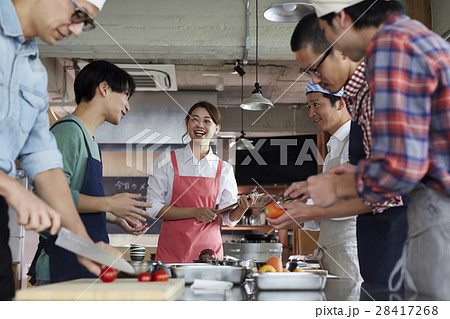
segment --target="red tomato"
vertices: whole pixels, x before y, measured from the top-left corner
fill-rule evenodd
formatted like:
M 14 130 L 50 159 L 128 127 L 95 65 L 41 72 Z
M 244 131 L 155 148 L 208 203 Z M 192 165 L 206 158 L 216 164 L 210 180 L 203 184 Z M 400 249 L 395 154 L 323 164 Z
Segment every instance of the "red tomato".
M 100 279 L 104 282 L 112 282 L 116 279 L 117 275 L 118 272 L 115 269 L 107 267 L 103 267 L 100 275 Z
M 283 214 L 284 212 L 284 210 L 278 207 L 277 207 L 275 202 L 271 202 L 265 206 L 265 213 L 267 217 L 272 218 L 276 218 Z
M 141 282 L 148 282 L 152 280 L 152 277 L 150 273 L 146 272 L 142 273 L 138 276 L 138 281 Z
M 157 270 L 153 275 L 153 280 L 156 281 L 168 281 L 169 279 L 168 273 L 166 271 L 162 270 Z

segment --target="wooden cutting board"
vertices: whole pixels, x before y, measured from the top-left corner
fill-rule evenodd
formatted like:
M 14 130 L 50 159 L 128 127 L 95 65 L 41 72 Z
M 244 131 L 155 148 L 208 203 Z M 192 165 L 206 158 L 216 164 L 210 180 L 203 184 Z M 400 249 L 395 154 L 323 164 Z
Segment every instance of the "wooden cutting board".
M 119 278 L 113 282 L 105 283 L 100 280 L 92 279 L 80 279 L 59 283 L 46 285 L 24 289 L 16 292 L 16 300 L 38 300 L 42 301 L 61 300 L 71 301 L 76 300 L 93 300 L 97 301 L 104 300 L 123 300 L 127 301 L 140 300 L 175 300 L 184 292 L 185 284 L 184 279 L 171 278 L 166 282 L 138 282 L 137 278 Z

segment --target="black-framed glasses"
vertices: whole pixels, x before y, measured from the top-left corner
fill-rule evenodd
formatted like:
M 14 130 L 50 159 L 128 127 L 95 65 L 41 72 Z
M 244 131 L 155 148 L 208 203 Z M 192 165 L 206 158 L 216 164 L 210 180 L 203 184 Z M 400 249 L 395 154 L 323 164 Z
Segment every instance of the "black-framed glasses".
M 76 10 L 72 15 L 71 18 L 72 23 L 78 24 L 79 23 L 84 23 L 83 30 L 84 31 L 89 31 L 95 28 L 94 20 L 93 19 L 89 17 L 88 13 L 86 11 L 79 7 L 75 0 L 71 0 Z
M 311 76 L 314 74 L 316 76 L 320 77 L 320 73 L 318 71 L 319 68 L 324 61 L 330 54 L 332 51 L 333 47 L 331 46 L 332 47 L 328 48 L 323 57 L 315 68 L 312 68 L 311 66 L 306 69 L 300 68 L 298 72 L 302 74 L 305 73 Z

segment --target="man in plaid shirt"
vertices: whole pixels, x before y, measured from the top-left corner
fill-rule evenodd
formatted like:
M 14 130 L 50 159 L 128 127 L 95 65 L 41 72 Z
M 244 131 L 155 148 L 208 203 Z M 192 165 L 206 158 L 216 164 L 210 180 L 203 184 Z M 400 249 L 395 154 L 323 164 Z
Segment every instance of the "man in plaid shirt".
M 365 282 L 387 285 L 390 273 L 401 255 L 406 237 L 407 224 L 406 211 L 406 206 L 401 206 L 402 201 L 400 196 L 399 198 L 375 205 L 365 205 L 358 197 L 351 201 L 342 201 L 326 208 L 308 205 L 298 201 L 282 205 L 290 214 L 285 214 L 274 220 L 269 220 L 277 229 L 296 227 L 292 219 L 299 223 L 304 222 L 309 215 L 316 221 L 324 216 L 339 217 L 358 214 L 357 225 L 358 255 L 361 274 Z M 296 27 L 291 38 L 291 49 L 301 68 L 301 73 L 306 73 L 311 77 L 313 84 L 318 84 L 333 92 L 344 86 L 344 96 L 348 106 L 353 115 L 353 121 L 350 132 L 349 151 L 350 164 L 354 164 L 370 155 L 370 120 L 373 113 L 368 86 L 364 76 L 365 62 L 353 62 L 340 51 L 336 49 L 330 49 L 330 45 L 320 28 L 317 16 L 313 13 L 302 18 Z M 294 190 L 297 183 L 293 183 L 288 192 Z M 358 122 L 362 127 L 362 135 L 360 129 Z M 377 241 L 372 240 L 378 237 Z
M 443 299 L 450 299 L 450 237 L 450 113 L 450 45 L 443 39 L 419 23 L 401 14 L 401 5 L 398 1 L 366 0 L 350 0 L 337 2 L 329 0 L 312 0 L 320 21 L 320 25 L 328 40 L 356 62 L 365 56 L 367 61 L 366 75 L 372 97 L 374 113 L 371 125 L 372 138 L 371 157 L 358 163 L 356 171 L 347 166 L 334 170 L 335 174 L 323 174 L 309 178 L 301 190 L 312 198 L 317 205 L 328 207 L 338 199 L 359 197 L 366 201 L 374 203 L 390 198 L 397 193 L 403 194 L 410 193 L 411 199 L 408 210 L 408 237 L 403 256 L 397 265 L 400 272 L 400 283 L 404 279 L 408 289 L 414 292 Z

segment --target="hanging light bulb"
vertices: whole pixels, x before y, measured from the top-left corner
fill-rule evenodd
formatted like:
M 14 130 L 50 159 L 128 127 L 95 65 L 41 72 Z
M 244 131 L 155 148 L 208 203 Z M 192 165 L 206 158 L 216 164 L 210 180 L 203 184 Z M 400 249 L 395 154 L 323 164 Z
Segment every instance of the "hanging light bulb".
M 263 97 L 261 90 L 261 87 L 258 82 L 258 39 L 258 31 L 259 27 L 258 22 L 258 0 L 256 0 L 256 77 L 255 88 L 252 93 L 252 96 L 243 102 L 240 107 L 243 109 L 253 111 L 259 111 L 268 109 L 274 106 L 272 102 L 268 99 Z
M 270 5 L 264 12 L 264 17 L 268 20 L 274 22 L 286 22 L 297 23 L 306 15 L 313 12 L 314 8 L 311 3 L 311 2 L 307 0 L 303 1 L 294 1 L 278 1 Z
M 231 145 L 231 147 L 235 147 L 237 151 L 238 150 L 251 150 L 255 148 L 253 144 L 245 137 L 245 135 L 244 131 L 241 131 L 241 135 L 236 142 L 236 143 Z
M 244 126 L 244 121 L 243 117 L 244 113 L 244 109 L 241 108 L 241 135 L 235 142 L 230 145 L 230 148 L 234 148 L 237 150 L 250 150 L 254 149 L 254 145 L 245 137 Z M 241 104 L 243 100 L 243 89 L 244 85 L 243 80 L 243 75 L 245 74 L 244 70 L 240 67 L 240 60 L 237 60 L 235 69 L 237 68 L 241 71 L 237 71 L 241 77 Z

